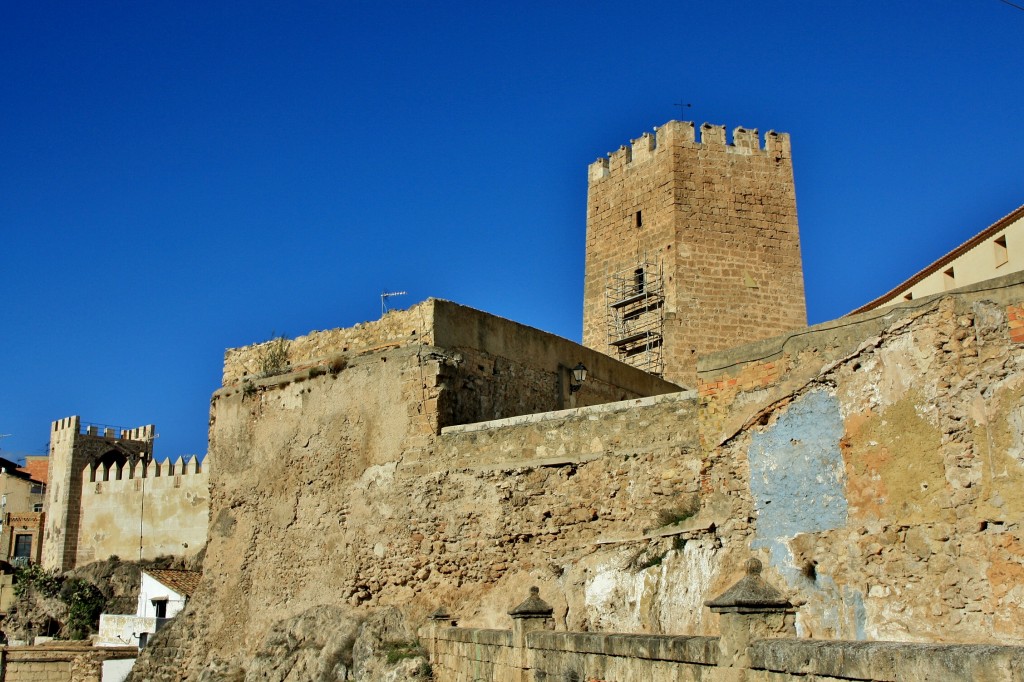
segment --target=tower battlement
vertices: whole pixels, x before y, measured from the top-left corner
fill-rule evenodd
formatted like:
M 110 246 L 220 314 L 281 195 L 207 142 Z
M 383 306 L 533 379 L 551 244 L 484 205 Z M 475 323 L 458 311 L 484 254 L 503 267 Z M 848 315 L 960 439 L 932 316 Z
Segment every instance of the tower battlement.
M 78 552 L 82 519 L 82 483 L 83 473 L 95 472 L 99 469 L 106 473 L 113 469 L 117 477 L 151 458 L 156 431 L 155 425 L 145 425 L 131 428 L 84 422 L 80 416 L 74 415 L 51 422 L 46 513 L 42 563 L 46 568 L 64 570 L 75 566 L 81 558 Z
M 589 165 L 586 270 L 584 288 L 584 344 L 687 387 L 694 385 L 697 356 L 806 326 L 790 139 L 788 134 L 769 131 L 762 137 L 757 128 L 735 127 L 730 134 L 724 125 L 671 120 Z
M 741 127 L 734 128 L 730 140 L 725 126 L 703 123 L 698 130 L 692 121 L 670 121 L 656 128 L 653 133 L 648 132 L 608 154 L 606 158 L 599 158 L 589 166 L 589 177 L 591 182 L 596 182 L 637 165 L 651 161 L 655 156 L 670 150 L 675 145 L 697 148 L 721 149 L 728 153 L 775 155 L 779 160 L 791 157 L 790 134 L 769 131 L 764 135 L 763 144 L 758 130 Z
M 82 473 L 82 481 L 85 485 L 104 482 L 113 483 L 121 481 L 125 482 L 138 479 L 147 479 L 172 478 L 178 476 L 195 475 L 205 473 L 197 455 L 190 455 L 185 457 L 180 456 L 173 460 L 168 458 L 159 462 L 152 459 L 147 462 L 141 459 L 134 463 L 128 462 L 122 464 L 115 462 L 108 466 L 98 463 L 94 463 L 85 467 Z
M 55 435 L 59 434 L 65 436 L 69 434 L 87 436 L 126 441 L 145 442 L 151 442 L 156 437 L 155 428 L 153 424 L 131 428 L 127 428 L 100 424 L 84 423 L 79 416 L 72 416 L 53 421 L 51 427 L 51 432 Z

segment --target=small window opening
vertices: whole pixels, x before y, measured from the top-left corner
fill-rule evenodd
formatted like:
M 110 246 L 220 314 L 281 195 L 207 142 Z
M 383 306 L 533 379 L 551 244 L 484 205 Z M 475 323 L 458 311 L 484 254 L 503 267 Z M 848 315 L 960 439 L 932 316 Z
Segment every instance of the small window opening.
M 951 267 L 944 272 L 944 286 L 945 290 L 947 290 L 955 288 L 955 274 L 954 269 L 955 268 Z
M 43 511 L 43 503 L 34 503 L 33 506 L 33 511 L 37 513 Z
M 645 274 L 643 268 L 638 268 L 634 273 L 634 285 L 635 293 L 639 294 L 644 292 L 645 286 Z
M 28 534 L 15 534 L 14 551 L 14 558 L 28 559 L 31 557 L 32 535 Z
M 635 214 L 635 228 L 642 228 L 643 224 L 642 211 L 638 210 Z
M 913 300 L 913 296 L 912 292 L 907 292 L 903 297 L 905 301 L 909 301 Z
M 995 258 L 995 266 L 999 267 L 1006 264 L 1008 261 L 1008 253 L 1005 235 L 1002 235 L 994 240 Z
M 167 610 L 167 599 L 154 599 L 152 601 L 155 611 L 155 618 L 166 618 Z

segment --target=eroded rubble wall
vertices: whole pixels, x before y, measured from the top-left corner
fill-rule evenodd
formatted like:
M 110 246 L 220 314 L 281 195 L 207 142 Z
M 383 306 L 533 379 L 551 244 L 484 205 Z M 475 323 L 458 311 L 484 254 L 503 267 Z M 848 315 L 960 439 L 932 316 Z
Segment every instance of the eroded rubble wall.
M 587 445 L 578 461 L 522 463 L 519 452 L 507 452 L 481 469 L 476 461 L 462 463 L 460 452 L 478 437 L 471 434 L 438 435 L 444 424 L 466 421 L 467 415 L 514 415 L 543 398 L 549 410 L 560 403 L 558 370 L 582 358 L 592 375 L 576 397 L 582 402 L 675 388 L 562 339 L 552 348 L 547 335 L 501 320 L 465 320 L 459 327 L 435 315 L 434 328 L 417 327 L 417 338 L 448 339 L 446 348 L 403 340 L 348 350 L 343 363 L 331 352 L 320 358 L 295 356 L 291 372 L 263 379 L 239 373 L 214 395 L 211 412 L 211 514 L 203 587 L 172 627 L 160 633 L 140 662 L 133 679 L 197 679 L 203 672 L 227 676 L 245 670 L 272 626 L 330 603 L 358 613 L 401 604 L 412 619 L 423 617 L 441 600 L 470 605 L 491 599 L 466 615 L 484 623 L 505 608 L 506 586 L 523 584 L 539 575 L 554 586 L 579 557 L 592 552 L 605 537 L 617 541 L 634 533 L 635 524 L 653 521 L 677 491 L 696 492 L 696 429 L 666 436 L 682 411 L 695 426 L 695 394 L 665 395 L 650 419 L 636 423 L 628 407 L 582 407 L 538 427 L 527 420 L 528 441 L 552 434 L 572 443 L 586 436 Z M 514 336 L 530 338 L 544 352 L 525 352 Z M 664 468 L 667 475 L 647 483 L 644 471 Z M 678 468 L 681 454 L 691 462 L 688 472 Z M 594 421 L 605 424 L 609 437 L 602 439 Z M 538 396 L 533 403 L 517 401 L 522 394 Z M 229 363 L 245 355 L 229 352 Z M 610 486 L 622 492 L 607 496 Z
M 1020 275 L 990 281 L 951 295 L 938 296 L 813 327 L 804 334 L 782 337 L 702 359 L 700 384 L 702 435 L 707 456 L 702 484 L 708 519 L 745 519 L 722 538 L 727 548 L 756 553 L 801 606 L 797 623 L 801 636 L 849 639 L 1021 643 L 1024 639 L 1024 501 L 1019 492 L 1024 481 L 1024 339 L 1020 331 L 1024 289 Z
M 1024 407 L 1024 337 L 1024 283 L 1011 277 L 995 285 L 838 321 L 702 359 L 698 393 L 686 392 L 444 429 L 445 393 L 465 390 L 445 348 L 412 344 L 371 350 L 350 358 L 339 372 L 305 372 L 226 386 L 214 396 L 211 421 L 211 523 L 203 586 L 186 612 L 140 661 L 141 679 L 198 679 L 202 670 L 243 671 L 271 626 L 324 603 L 359 612 L 398 604 L 413 623 L 442 603 L 467 627 L 501 627 L 514 598 L 536 583 L 555 608 L 557 627 L 577 631 L 718 634 L 718 621 L 702 604 L 739 578 L 734 568 L 752 555 L 763 559 L 766 578 L 798 606 L 797 629 L 803 637 L 1021 643 L 1024 543 L 1020 526 Z

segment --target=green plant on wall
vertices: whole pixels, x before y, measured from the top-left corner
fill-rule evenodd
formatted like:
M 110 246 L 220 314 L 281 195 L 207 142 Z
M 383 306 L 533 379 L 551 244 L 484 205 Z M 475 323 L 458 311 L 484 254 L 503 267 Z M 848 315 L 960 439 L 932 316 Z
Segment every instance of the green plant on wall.
M 245 380 L 242 385 L 242 393 L 243 399 L 252 397 L 256 395 L 257 389 L 255 385 L 249 381 Z
M 65 581 L 60 591 L 60 598 L 70 608 L 66 625 L 67 636 L 71 639 L 85 639 L 90 632 L 95 630 L 101 613 L 106 601 L 101 591 L 92 583 L 76 578 L 70 578 Z
M 276 335 L 272 334 L 272 338 L 267 342 L 261 345 L 258 359 L 260 377 L 270 377 L 284 373 L 289 368 L 289 352 L 291 340 L 282 335 Z
M 14 593 L 19 598 L 33 590 L 45 597 L 54 598 L 59 595 L 63 582 L 63 577 L 56 571 L 47 571 L 37 564 L 30 564 L 23 567 L 16 568 L 14 578 Z
M 106 603 L 106 599 L 97 586 L 83 579 L 66 577 L 54 571 L 46 571 L 36 564 L 31 564 L 25 567 L 16 569 L 14 579 L 14 590 L 17 597 L 22 598 L 33 592 L 44 598 L 58 599 L 68 607 L 67 618 L 61 633 L 62 638 L 83 639 L 98 628 L 99 617 Z

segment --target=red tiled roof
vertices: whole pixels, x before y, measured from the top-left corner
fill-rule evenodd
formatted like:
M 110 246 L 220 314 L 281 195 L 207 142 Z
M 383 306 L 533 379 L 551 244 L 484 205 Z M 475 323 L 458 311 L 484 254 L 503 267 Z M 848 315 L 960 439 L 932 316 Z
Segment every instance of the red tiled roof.
M 1024 216 L 1024 204 L 983 230 L 891 290 L 848 314 L 851 315 L 871 310 L 879 306 L 902 291 L 911 287 L 933 273 L 938 271 L 960 256 L 983 242 L 1011 224 Z
M 202 576 L 201 572 L 197 571 L 162 569 L 144 569 L 144 572 L 174 591 L 189 597 L 195 592 L 199 585 Z

